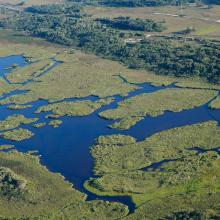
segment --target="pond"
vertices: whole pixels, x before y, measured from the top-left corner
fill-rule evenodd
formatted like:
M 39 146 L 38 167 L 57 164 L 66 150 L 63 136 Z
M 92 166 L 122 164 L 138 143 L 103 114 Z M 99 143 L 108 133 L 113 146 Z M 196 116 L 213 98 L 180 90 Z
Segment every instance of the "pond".
M 129 197 L 113 197 L 97 196 L 85 190 L 83 184 L 86 180 L 93 176 L 92 167 L 93 169 L 93 161 L 89 153 L 89 149 L 95 142 L 96 138 L 101 135 L 120 134 L 130 135 L 134 137 L 138 140 L 142 140 L 147 137 L 157 132 L 177 127 L 211 120 L 215 120 L 220 123 L 220 110 L 211 110 L 208 108 L 208 104 L 189 110 L 185 110 L 177 113 L 167 112 L 159 117 L 147 117 L 128 130 L 121 131 L 107 127 L 113 122 L 98 117 L 98 113 L 104 110 L 115 108 L 117 107 L 117 103 L 125 98 L 132 97 L 140 94 L 153 92 L 167 87 L 154 87 L 147 83 L 144 84 L 140 85 L 140 89 L 132 92 L 126 97 L 115 96 L 115 101 L 108 105 L 103 107 L 92 114 L 84 117 L 61 117 L 63 123 L 60 127 L 55 129 L 48 125 L 39 129 L 35 128 L 30 125 L 23 125 L 21 127 L 30 129 L 35 135 L 32 139 L 14 143 L 11 141 L 0 139 L 0 144 L 15 144 L 16 149 L 20 151 L 25 152 L 32 150 L 37 150 L 41 156 L 41 161 L 50 171 L 61 173 L 65 178 L 73 184 L 75 188 L 87 194 L 88 196 L 88 200 L 95 199 L 101 199 L 111 201 L 117 201 L 128 205 L 131 212 L 134 210 L 134 206 Z M 35 114 L 36 109 L 48 102 L 41 100 L 31 103 L 33 107 L 28 109 L 18 110 L 10 110 L 6 108 L 8 106 L 0 106 L 0 120 L 12 114 L 22 114 L 28 117 L 38 117 L 40 122 L 48 122 L 51 120 L 45 118 L 46 113 Z M 7 58 L 0 58 L 0 69 L 3 73 L 8 72 L 4 69 L 12 65 L 17 60 L 17 64 L 21 66 L 24 64 L 24 59 L 20 56 L 12 56 Z M 96 100 L 97 98 L 92 96 L 79 99 L 68 99 L 71 100 Z M 175 87 L 175 85 L 172 85 L 168 87 Z M 12 95 L 8 94 L 5 97 Z

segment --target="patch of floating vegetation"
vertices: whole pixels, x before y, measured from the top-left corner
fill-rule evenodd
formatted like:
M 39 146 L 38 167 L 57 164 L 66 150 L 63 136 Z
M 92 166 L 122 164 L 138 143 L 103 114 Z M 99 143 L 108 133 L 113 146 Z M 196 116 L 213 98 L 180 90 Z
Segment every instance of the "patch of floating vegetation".
M 47 112 L 52 111 L 54 118 L 54 115 L 59 117 L 62 116 L 84 116 L 88 115 L 92 113 L 96 110 L 100 108 L 104 105 L 110 104 L 114 99 L 112 98 L 109 98 L 105 99 L 101 99 L 97 101 L 94 102 L 89 100 L 85 101 L 67 102 L 61 102 L 40 107 L 36 112 L 36 113 Z
M 50 115 L 46 115 L 45 118 L 50 119 L 57 119 L 61 116 L 54 114 L 48 114 Z
M 31 105 L 11 105 L 7 106 L 8 109 L 13 110 L 20 110 L 30 108 L 33 106 Z
M 103 136 L 97 139 L 97 143 L 91 150 L 91 154 L 95 160 L 94 173 L 98 176 L 87 181 L 85 184 L 86 189 L 98 195 L 106 195 L 110 196 L 125 195 L 131 196 L 136 205 L 138 206 L 148 201 L 154 201 L 160 198 L 171 196 L 178 197 L 180 194 L 184 196 L 189 194 L 193 197 L 194 193 L 203 195 L 208 192 L 219 193 L 219 187 L 220 173 L 219 169 L 220 159 L 219 154 L 213 150 L 220 146 L 220 129 L 216 121 L 210 121 L 202 123 L 163 131 L 151 136 L 142 141 L 136 142 L 133 137 L 120 135 L 115 138 L 115 136 Z M 165 160 L 168 162 L 161 163 L 161 169 L 152 169 L 142 170 L 143 168 L 148 167 L 153 164 Z M 200 154 L 190 149 L 199 145 L 201 149 L 209 150 L 211 151 Z M 192 197 L 188 203 L 192 203 L 193 199 Z M 162 210 L 167 214 L 166 209 Z
M 0 145 L 0 149 L 1 151 L 4 150 L 8 150 L 14 148 L 14 145 Z
M 14 218 L 18 219 L 35 218 L 51 220 L 54 219 L 76 219 L 81 216 L 85 219 L 93 219 L 97 218 L 102 219 L 118 219 L 128 215 L 128 208 L 120 203 L 112 202 L 107 202 L 98 200 L 87 202 L 86 199 L 86 195 L 74 189 L 71 184 L 65 181 L 61 175 L 52 173 L 40 164 L 38 157 L 33 155 L 20 153 L 16 151 L 12 151 L 7 153 L 0 153 L 0 187 L 6 186 L 4 188 L 12 193 L 4 195 L 5 194 L 0 193 L 0 211 L 2 219 L 7 219 Z M 12 195 L 16 194 L 16 199 L 6 199 L 5 195 Z M 7 174 L 11 178 L 4 178 Z M 13 184 L 11 188 L 11 179 Z M 22 192 L 26 192 L 22 194 L 17 192 Z
M 212 101 L 209 105 L 209 108 L 214 109 L 220 109 L 220 96 L 217 97 L 217 98 Z
M 42 73 L 46 71 L 46 70 L 54 65 L 54 62 L 49 59 L 45 59 L 47 60 L 43 60 L 37 61 L 26 66 L 21 68 L 17 68 L 6 76 L 6 77 L 10 83 L 14 83 L 18 84 L 19 83 L 23 83 L 27 81 L 37 77 L 38 76 Z
M 20 129 L 16 129 L 9 131 L 7 131 L 0 133 L 0 137 L 4 139 L 15 141 L 20 141 L 24 140 L 29 139 L 35 135 L 30 131 L 28 129 L 18 128 Z
M 120 129 L 129 129 L 133 125 L 134 125 L 139 121 L 148 115 L 155 117 L 162 114 L 166 111 L 179 112 L 186 109 L 191 109 L 199 106 L 206 103 L 217 95 L 217 91 L 210 90 L 190 89 L 181 89 L 174 88 L 170 89 L 166 89 L 157 91 L 153 93 L 146 93 L 130 98 L 118 103 L 118 107 L 115 109 L 110 109 L 100 113 L 100 116 L 106 119 L 119 120 L 109 127 Z
M 63 122 L 60 120 L 51 120 L 49 123 L 49 125 L 55 128 L 58 128 Z
M 46 126 L 46 123 L 42 122 L 43 123 L 39 123 L 33 124 L 33 127 L 37 128 L 41 128 Z
M 23 115 L 17 114 L 9 116 L 4 120 L 0 121 L 0 131 L 4 131 L 14 129 L 18 127 L 23 124 L 29 124 L 37 121 L 39 119 L 37 118 L 27 118 Z

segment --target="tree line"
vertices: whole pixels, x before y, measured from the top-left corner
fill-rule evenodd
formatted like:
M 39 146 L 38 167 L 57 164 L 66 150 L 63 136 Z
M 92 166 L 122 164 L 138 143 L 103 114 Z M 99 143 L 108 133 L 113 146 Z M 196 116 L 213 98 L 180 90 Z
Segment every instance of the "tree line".
M 119 30 L 110 28 L 104 24 L 98 22 L 87 16 L 76 17 L 67 15 L 64 13 L 57 16 L 52 13 L 48 14 L 37 13 L 33 14 L 27 13 L 21 13 L 9 19 L 2 20 L 0 24 L 1 27 L 25 31 L 31 34 L 48 40 L 54 42 L 79 48 L 85 51 L 94 53 L 100 56 L 108 58 L 122 62 L 131 68 L 144 68 L 153 71 L 158 74 L 169 75 L 173 75 L 178 77 L 183 76 L 201 77 L 208 80 L 209 82 L 220 83 L 220 45 L 216 43 L 207 41 L 196 43 L 173 44 L 172 40 L 160 39 L 145 39 L 138 43 L 132 44 L 126 42 L 127 34 L 122 32 Z M 136 35 L 131 32 L 129 37 Z

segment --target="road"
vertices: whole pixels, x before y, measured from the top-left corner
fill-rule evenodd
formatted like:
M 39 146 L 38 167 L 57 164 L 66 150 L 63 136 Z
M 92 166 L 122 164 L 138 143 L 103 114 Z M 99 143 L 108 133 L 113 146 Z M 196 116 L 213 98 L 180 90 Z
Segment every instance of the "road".
M 23 10 L 18 8 L 14 6 L 4 5 L 6 4 L 0 4 L 0 7 L 2 7 L 6 9 L 18 12 L 24 11 Z

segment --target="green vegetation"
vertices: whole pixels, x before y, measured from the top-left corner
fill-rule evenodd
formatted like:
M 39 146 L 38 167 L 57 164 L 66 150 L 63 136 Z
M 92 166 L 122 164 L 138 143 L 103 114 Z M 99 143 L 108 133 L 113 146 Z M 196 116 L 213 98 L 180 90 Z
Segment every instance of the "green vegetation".
M 194 77 L 200 77 L 214 83 L 219 83 L 219 44 L 220 43 L 208 40 L 200 41 L 202 40 L 187 43 L 175 41 L 175 37 L 173 40 L 155 39 L 149 39 L 141 35 L 136 36 L 135 33 L 126 34 L 114 29 L 107 27 L 99 22 L 85 16 L 81 18 L 73 18 L 67 14 L 63 14 L 59 16 L 53 15 L 22 13 L 12 17 L 1 21 L 1 26 L 5 28 L 10 28 L 27 32 L 32 34 L 32 35 L 44 38 L 50 41 L 83 49 L 88 52 L 92 52 L 100 56 L 113 59 L 122 62 L 131 68 L 142 68 L 153 71 L 159 74 L 168 75 Z M 127 40 L 134 38 L 131 45 Z
M 127 219 L 162 219 L 169 215 L 183 211 L 197 210 L 203 214 L 211 210 L 210 215 L 214 213 L 219 216 L 218 210 L 219 198 L 219 184 L 220 176 L 219 167 L 220 159 L 219 154 L 211 150 L 220 146 L 220 130 L 216 121 L 203 122 L 204 123 L 167 130 L 153 135 L 147 138 L 143 141 L 136 142 L 135 139 L 129 136 L 103 136 L 98 139 L 96 145 L 91 149 L 91 153 L 95 160 L 94 172 L 98 176 L 89 180 L 85 183 L 85 187 L 89 190 L 99 195 L 126 195 L 131 196 L 137 207 L 134 214 L 130 215 Z M 207 152 L 199 153 L 194 148 L 199 146 L 202 149 L 207 150 Z M 159 211 L 155 213 L 155 206 Z M 206 205 L 201 205 L 205 202 Z
M 100 108 L 102 107 L 100 106 L 106 105 L 112 102 L 114 100 L 111 98 L 107 99 L 101 99 L 95 102 L 90 101 L 86 101 L 66 102 L 61 102 L 53 104 L 48 104 L 50 105 L 40 107 L 37 111 L 36 113 L 53 111 L 52 112 L 53 114 L 57 116 L 84 116 L 88 115 L 92 113 L 96 110 Z
M 6 76 L 8 80 L 12 83 L 22 83 L 37 77 L 42 73 L 44 72 L 54 64 L 55 63 L 50 60 L 42 60 L 38 62 L 35 62 L 26 66 L 22 68 L 17 68 L 12 72 Z
M 10 105 L 6 107 L 11 110 L 19 110 L 23 109 L 30 108 L 33 106 L 31 105 Z
M 60 120 L 53 120 L 49 122 L 49 125 L 55 127 L 53 128 L 58 128 L 63 122 Z
M 26 117 L 22 115 L 19 115 L 15 114 L 17 115 L 12 115 L 7 117 L 5 120 L 1 121 L 0 122 L 0 131 L 4 131 L 13 129 L 18 127 L 23 124 L 29 124 L 37 121 L 39 119 L 37 118 L 26 118 Z
M 98 217 L 102 219 L 117 219 L 127 215 L 128 211 L 127 207 L 121 204 L 101 201 L 97 201 L 85 202 L 87 196 L 72 188 L 72 185 L 64 181 L 63 177 L 58 174 L 54 174 L 48 171 L 44 166 L 40 165 L 39 158 L 29 154 L 23 154 L 16 151 L 12 151 L 7 153 L 0 153 L 0 187 L 4 187 L 4 189 L 9 191 L 14 198 L 9 200 L 7 196 L 0 192 L 0 219 L 10 219 L 14 218 L 19 219 L 41 219 L 45 220 L 66 219 L 77 219 L 80 215 L 85 219 L 93 219 Z
M 45 124 L 47 123 L 42 123 L 44 122 L 40 123 L 37 123 L 33 125 L 33 127 L 37 128 L 41 128 L 47 125 Z
M 14 148 L 14 146 L 12 145 L 0 145 L 0 149 L 1 151 L 4 150 L 8 150 Z
M 117 109 L 110 109 L 100 113 L 100 116 L 107 119 L 118 120 L 120 121 L 115 123 L 110 127 L 120 129 L 128 129 L 142 119 L 147 115 L 155 117 L 164 114 L 165 111 L 179 112 L 185 109 L 191 109 L 199 106 L 206 103 L 217 95 L 216 91 L 209 90 L 189 89 L 178 89 L 166 89 L 157 91 L 153 93 L 147 93 L 136 96 L 125 100 L 119 103 Z
M 217 97 L 217 98 L 210 103 L 209 107 L 212 109 L 220 109 L 220 96 Z
M 29 139 L 35 135 L 30 131 L 26 129 L 20 128 L 18 129 L 16 129 L 11 131 L 7 131 L 0 133 L 0 137 L 6 139 L 14 141 L 21 141 L 27 139 Z
M 1 167 L 0 168 L 0 197 L 4 197 L 11 200 L 19 198 L 21 198 L 23 193 L 24 193 L 27 183 L 25 179 L 19 176 L 10 169 L 9 168 Z
M 95 158 L 95 169 L 94 167 L 95 174 L 99 175 L 105 173 L 115 173 L 128 170 L 137 170 L 149 166 L 153 163 L 159 162 L 166 159 L 168 160 L 171 159 L 179 158 L 185 154 L 191 154 L 195 152 L 187 150 L 187 149 L 200 146 L 203 149 L 207 150 L 219 147 L 220 135 L 219 136 L 220 130 L 216 122 L 211 121 L 204 123 L 188 126 L 167 130 L 156 134 L 148 138 L 143 141 L 133 143 L 133 138 L 130 143 L 122 146 L 115 145 L 110 142 L 110 140 L 108 144 L 103 144 L 98 142 L 96 146 L 92 148 L 91 152 L 93 157 Z M 123 136 L 119 138 L 123 138 Z
M 27 7 L 25 10 L 26 11 L 31 13 L 44 14 L 59 15 L 63 14 L 67 14 L 72 17 L 78 17 L 78 18 L 82 16 L 80 12 L 81 8 L 78 4 L 53 4 L 51 5 L 43 5 Z
M 101 23 L 113 28 L 124 30 L 142 31 L 155 32 L 159 32 L 163 31 L 165 27 L 160 23 L 154 21 L 150 19 L 147 19 L 143 20 L 138 18 L 134 19 L 129 17 L 117 17 L 112 19 L 108 18 L 100 18 L 95 20 L 100 22 L 102 22 Z

